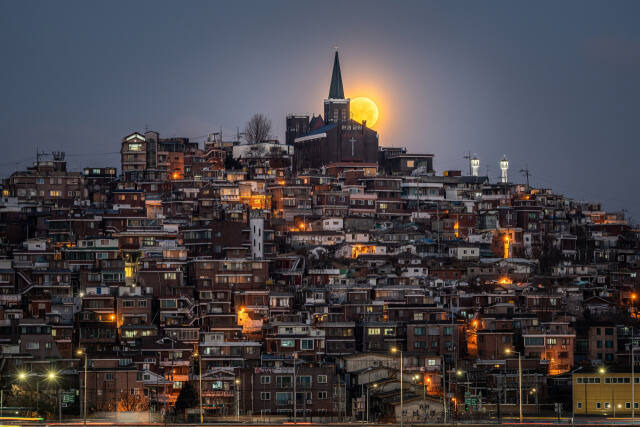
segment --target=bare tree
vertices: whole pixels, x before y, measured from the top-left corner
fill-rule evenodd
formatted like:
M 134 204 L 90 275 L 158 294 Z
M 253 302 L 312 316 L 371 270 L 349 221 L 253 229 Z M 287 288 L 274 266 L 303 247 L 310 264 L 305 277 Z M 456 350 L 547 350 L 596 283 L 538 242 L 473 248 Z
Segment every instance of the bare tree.
M 271 129 L 272 125 L 271 120 L 264 115 L 259 113 L 255 113 L 250 119 L 245 126 L 244 133 L 245 140 L 250 144 L 257 143 L 267 140 L 270 136 Z

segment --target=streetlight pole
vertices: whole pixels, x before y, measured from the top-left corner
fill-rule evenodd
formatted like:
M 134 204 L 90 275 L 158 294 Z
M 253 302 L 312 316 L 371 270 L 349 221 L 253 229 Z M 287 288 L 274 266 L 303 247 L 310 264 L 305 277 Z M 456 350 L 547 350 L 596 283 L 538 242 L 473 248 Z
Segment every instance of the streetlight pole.
M 392 353 L 400 352 L 400 404 L 401 408 L 400 421 L 400 427 L 404 427 L 404 419 L 403 396 L 403 351 L 395 347 L 394 346 L 391 350 Z
M 55 381 L 57 378 L 57 372 L 51 371 L 44 375 L 33 374 L 35 377 L 39 376 L 43 377 L 43 380 Z M 36 379 L 36 412 L 39 412 L 39 392 L 40 380 Z M 22 382 L 22 381 L 26 381 L 29 374 L 25 372 L 18 372 L 18 380 Z M 61 423 L 61 405 L 59 389 L 56 389 L 59 403 L 59 419 Z
M 83 425 L 86 426 L 87 422 L 87 377 L 88 359 L 88 355 L 86 350 L 78 349 L 77 354 L 83 356 L 84 356 L 84 366 L 83 397 Z
M 362 426 L 364 426 L 365 418 L 365 408 L 366 404 L 365 391 L 365 385 L 363 384 L 361 385 L 361 389 L 362 405 L 363 405 L 362 409 L 361 422 Z
M 236 420 L 239 421 L 240 407 L 240 389 L 239 384 L 240 386 L 240 380 L 238 379 L 235 380 L 236 390 Z
M 441 365 L 442 387 L 442 391 L 443 401 L 442 399 L 443 407 L 443 418 L 445 425 L 447 422 L 447 413 L 448 399 L 446 391 L 447 390 L 446 377 L 446 362 L 444 358 L 441 358 Z
M 61 391 L 59 387 L 56 387 L 57 391 L 58 402 L 59 410 L 59 422 L 62 423 L 62 417 L 61 408 L 62 408 L 61 404 L 62 402 Z
M 202 370 L 201 359 L 200 354 L 196 352 L 194 356 L 198 358 L 198 362 L 199 392 L 199 404 L 200 420 L 200 424 L 203 424 L 203 409 L 202 388 Z
M 600 367 L 598 370 L 598 372 L 601 376 L 601 384 L 604 384 L 605 382 L 604 374 L 606 373 L 606 369 L 604 367 Z
M 366 420 L 368 424 L 370 421 L 370 411 L 369 407 L 370 397 L 369 399 L 370 392 L 370 388 L 368 385 L 366 388 Z M 374 388 L 378 386 L 374 382 L 373 386 Z
M 518 360 L 519 380 L 519 413 L 520 423 L 524 422 L 523 421 L 522 400 L 522 372 L 521 357 L 521 353 L 517 352 L 518 356 Z
M 517 351 L 508 348 L 504 350 L 506 354 L 515 353 L 518 355 L 518 372 L 519 394 L 519 420 L 521 424 L 523 422 L 522 399 L 522 373 L 521 356 L 521 352 Z

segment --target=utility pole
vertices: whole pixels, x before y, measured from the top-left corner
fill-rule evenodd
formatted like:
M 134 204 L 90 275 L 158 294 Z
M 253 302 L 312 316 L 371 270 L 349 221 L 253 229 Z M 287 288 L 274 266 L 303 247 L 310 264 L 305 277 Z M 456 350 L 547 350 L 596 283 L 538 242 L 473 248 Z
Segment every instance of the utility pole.
M 446 425 L 447 421 L 447 394 L 446 389 L 447 391 L 446 376 L 446 360 L 443 358 L 441 359 L 442 363 L 442 383 L 443 405 L 443 412 L 444 422 Z
M 83 412 L 84 418 L 84 426 L 86 426 L 87 420 L 87 377 L 88 359 L 88 355 L 85 350 L 84 355 L 85 355 L 84 372 L 84 387 L 83 400 L 84 414 Z

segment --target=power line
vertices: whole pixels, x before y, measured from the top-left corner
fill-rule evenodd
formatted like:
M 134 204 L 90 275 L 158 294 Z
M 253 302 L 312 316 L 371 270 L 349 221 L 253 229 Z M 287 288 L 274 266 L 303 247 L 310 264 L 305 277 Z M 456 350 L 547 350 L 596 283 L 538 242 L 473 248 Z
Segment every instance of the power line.
M 93 152 L 89 153 L 73 153 L 69 154 L 65 153 L 65 156 L 69 157 L 82 156 L 92 156 L 103 155 L 120 154 L 119 150 L 114 152 L 109 152 L 97 153 Z
M 5 166 L 17 165 L 18 164 L 23 163 L 32 159 L 34 157 L 30 156 L 29 157 L 19 160 L 4 162 L 5 163 L 0 163 L 0 167 Z

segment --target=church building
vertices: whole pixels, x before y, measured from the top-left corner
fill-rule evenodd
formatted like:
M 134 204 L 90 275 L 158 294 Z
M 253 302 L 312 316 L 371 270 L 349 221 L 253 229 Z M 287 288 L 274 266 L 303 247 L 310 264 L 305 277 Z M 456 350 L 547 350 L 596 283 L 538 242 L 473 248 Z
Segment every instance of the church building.
M 320 168 L 334 162 L 353 162 L 376 163 L 378 152 L 378 136 L 377 132 L 367 127 L 366 121 L 358 122 L 352 120 L 350 110 L 350 98 L 345 98 L 339 60 L 337 51 L 334 58 L 333 70 L 328 98 L 324 100 L 324 119 L 322 116 L 288 115 L 286 121 L 286 143 L 294 145 L 294 165 L 297 171 L 309 168 Z

